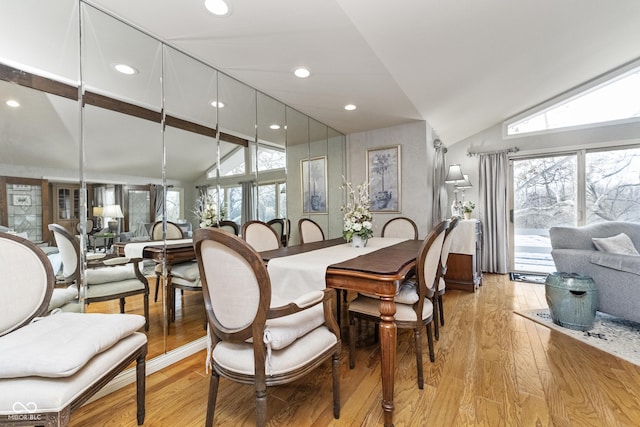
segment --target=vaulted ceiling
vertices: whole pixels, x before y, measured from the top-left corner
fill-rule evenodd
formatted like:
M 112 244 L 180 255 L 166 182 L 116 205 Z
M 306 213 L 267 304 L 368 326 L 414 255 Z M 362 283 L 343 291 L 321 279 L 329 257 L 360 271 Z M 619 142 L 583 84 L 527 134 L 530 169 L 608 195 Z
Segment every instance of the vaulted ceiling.
M 455 0 L 404 0 L 395 2 L 374 0 L 232 0 L 233 13 L 227 18 L 214 17 L 204 9 L 203 0 L 90 0 L 93 4 L 129 22 L 226 73 L 344 133 L 349 133 L 387 127 L 417 120 L 427 120 L 448 146 L 563 92 L 640 57 L 640 2 L 633 0 L 604 1 L 600 0 Z M 308 79 L 296 79 L 291 71 L 300 64 L 309 67 L 312 74 Z M 349 103 L 358 105 L 356 111 L 344 111 L 343 106 Z

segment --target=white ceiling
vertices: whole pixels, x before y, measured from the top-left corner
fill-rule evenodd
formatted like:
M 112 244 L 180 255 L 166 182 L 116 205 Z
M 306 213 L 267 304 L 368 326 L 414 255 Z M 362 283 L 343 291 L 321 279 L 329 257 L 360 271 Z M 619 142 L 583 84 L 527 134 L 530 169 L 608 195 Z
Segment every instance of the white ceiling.
M 362 0 L 234 0 L 232 16 L 225 18 L 214 17 L 204 9 L 202 0 L 92 0 L 90 2 L 228 74 L 342 132 L 349 133 L 387 127 L 417 120 L 427 120 L 446 144 L 451 145 L 567 90 L 640 57 L 640 2 L 636 0 L 482 0 L 408 0 L 396 1 Z M 309 66 L 313 75 L 303 80 L 293 77 L 292 68 L 300 65 Z M 355 103 L 359 109 L 349 112 L 342 108 L 346 103 Z

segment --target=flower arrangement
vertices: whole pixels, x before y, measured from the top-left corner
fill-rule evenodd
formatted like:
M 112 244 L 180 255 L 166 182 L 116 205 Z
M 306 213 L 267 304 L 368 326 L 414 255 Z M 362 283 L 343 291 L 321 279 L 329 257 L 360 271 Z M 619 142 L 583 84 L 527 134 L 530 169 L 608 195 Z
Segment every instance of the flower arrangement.
M 475 203 L 474 203 L 470 201 L 465 201 L 462 207 L 463 212 L 465 213 L 469 213 L 469 214 L 474 210 L 476 206 Z
M 343 185 L 339 188 L 347 190 L 347 204 L 341 207 L 344 217 L 343 237 L 347 242 L 351 241 L 353 236 L 358 236 L 365 240 L 373 236 L 373 230 L 372 217 L 370 210 L 369 185 L 364 183 L 357 186 L 355 190 L 350 183 L 343 181 Z
M 200 221 L 200 227 L 211 227 L 216 225 L 220 219 L 224 219 L 224 211 L 219 219 L 217 204 L 212 196 L 207 194 L 202 194 L 196 201 L 193 213 L 197 216 Z

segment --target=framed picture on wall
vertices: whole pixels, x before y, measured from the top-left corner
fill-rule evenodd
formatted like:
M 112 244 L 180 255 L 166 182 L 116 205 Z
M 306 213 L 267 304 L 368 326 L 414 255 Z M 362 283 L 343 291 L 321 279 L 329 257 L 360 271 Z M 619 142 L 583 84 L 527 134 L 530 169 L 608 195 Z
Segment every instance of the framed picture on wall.
M 327 213 L 327 157 L 323 156 L 301 161 L 301 167 L 303 207 L 303 213 Z
M 400 212 L 401 208 L 401 163 L 400 146 L 381 147 L 367 150 L 366 156 L 367 166 L 367 180 L 370 184 L 370 203 L 372 212 Z

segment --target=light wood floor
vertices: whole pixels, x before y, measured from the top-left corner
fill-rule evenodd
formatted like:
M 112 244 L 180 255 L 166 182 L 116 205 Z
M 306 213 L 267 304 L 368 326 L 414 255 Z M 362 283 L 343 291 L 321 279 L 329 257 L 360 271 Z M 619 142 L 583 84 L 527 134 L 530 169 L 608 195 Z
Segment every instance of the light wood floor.
M 513 313 L 514 309 L 546 307 L 543 285 L 510 282 L 507 275 L 485 275 L 484 285 L 474 294 L 450 290 L 445 296 L 446 324 L 436 345 L 436 362 L 429 363 L 424 339 L 425 390 L 417 389 L 412 334 L 407 331 L 399 331 L 395 397 L 396 408 L 394 418 L 395 426 L 640 426 L 640 368 L 567 337 Z M 268 389 L 269 426 L 382 426 L 379 349 L 372 337 L 373 327 L 363 325 L 360 331 L 355 370 L 348 369 L 348 339 L 343 325 L 343 342 L 341 388 L 341 418 L 333 420 L 330 369 L 327 363 L 303 381 Z M 205 371 L 205 353 L 201 352 L 147 378 L 146 426 L 200 426 L 204 424 L 209 379 Z M 131 385 L 86 406 L 72 414 L 70 426 L 135 426 L 135 386 Z M 255 425 L 253 388 L 221 380 L 215 422 L 219 426 Z

